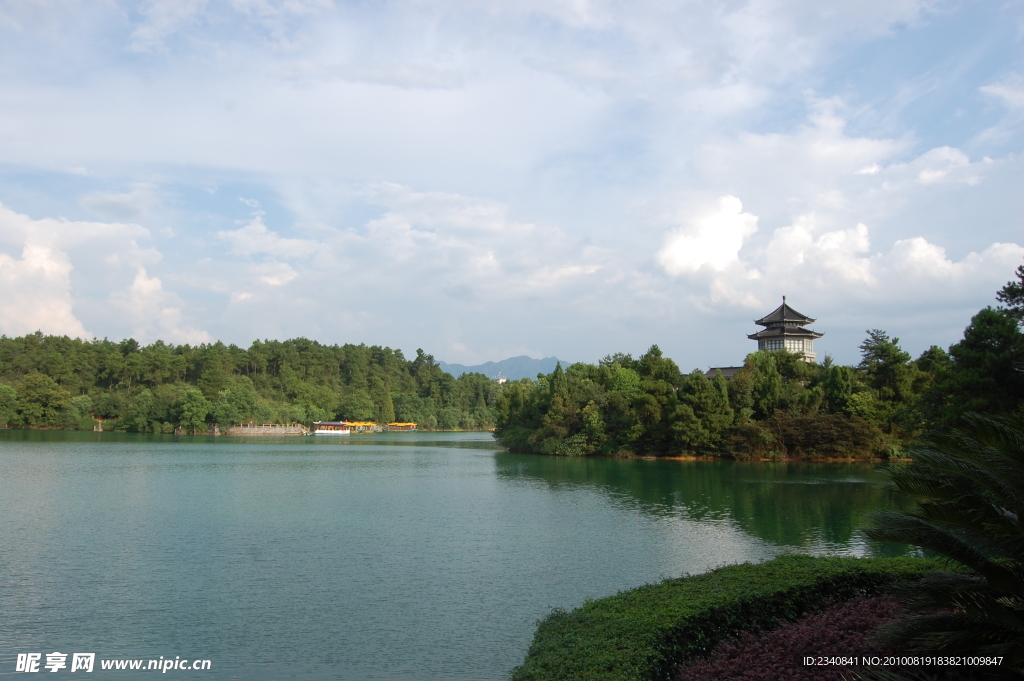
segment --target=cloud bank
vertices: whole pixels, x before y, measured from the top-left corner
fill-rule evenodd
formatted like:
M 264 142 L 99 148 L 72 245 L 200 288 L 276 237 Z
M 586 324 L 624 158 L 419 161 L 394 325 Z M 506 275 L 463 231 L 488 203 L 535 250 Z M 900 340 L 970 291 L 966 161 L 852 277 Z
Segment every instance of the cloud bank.
M 839 2 L 584 1 L 408 0 L 372 5 L 310 0 L 206 0 L 87 3 L 63 0 L 0 6 L 0 201 L 0 275 L 3 288 L 1 333 L 45 332 L 195 342 L 305 335 L 324 342 L 366 342 L 433 351 L 444 360 L 471 364 L 521 354 L 589 359 L 619 350 L 641 352 L 654 341 L 686 365 L 736 363 L 749 349 L 750 318 L 769 312 L 783 293 L 827 331 L 822 350 L 852 362 L 864 328 L 885 327 L 918 351 L 934 343 L 948 345 L 1020 264 L 1022 235 L 1020 2 L 966 5 L 918 0 Z
M 138 244 L 149 236 L 147 230 L 135 224 L 121 223 L 82 222 L 48 218 L 36 220 L 0 205 L 0 246 L 21 250 L 20 259 L 0 251 L 0 280 L 3 284 L 3 295 L 0 300 L 0 334 L 21 335 L 35 332 L 88 338 L 99 334 L 88 331 L 76 313 L 76 308 L 107 307 L 124 320 L 119 329 L 125 337 L 132 336 L 144 342 L 162 339 L 172 342 L 209 342 L 209 334 L 186 325 L 182 322 L 181 302 L 176 295 L 164 292 L 160 279 L 147 277 L 145 264 L 160 262 L 161 254 Z M 89 269 L 89 282 L 76 286 L 72 276 L 76 262 Z M 117 287 L 126 270 L 136 272 L 128 286 Z M 83 296 L 91 288 L 99 288 L 102 298 L 89 300 Z

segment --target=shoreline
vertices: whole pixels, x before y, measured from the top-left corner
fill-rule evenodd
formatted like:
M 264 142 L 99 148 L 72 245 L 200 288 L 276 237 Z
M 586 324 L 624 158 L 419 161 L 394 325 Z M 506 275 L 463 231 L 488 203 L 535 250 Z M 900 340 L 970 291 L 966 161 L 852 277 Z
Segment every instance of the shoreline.
M 814 612 L 827 602 L 846 602 L 865 594 L 884 594 L 944 567 L 940 560 L 928 558 L 865 558 L 784 554 L 763 562 L 728 565 L 698 574 L 670 578 L 588 601 L 571 610 L 556 610 L 537 623 L 532 641 L 521 664 L 513 670 L 510 681 L 558 681 L 569 677 L 608 681 L 638 681 L 676 678 L 676 666 L 706 656 L 717 644 L 742 631 L 766 632 L 798 619 L 802 613 Z
M 722 461 L 767 463 L 772 462 L 807 462 L 830 463 L 872 463 L 913 462 L 912 458 L 907 457 L 891 458 L 869 457 L 814 457 L 734 458 L 719 456 L 668 456 L 662 457 L 646 455 L 633 454 L 621 456 L 605 454 L 581 456 L 570 456 L 554 454 L 545 454 L 537 452 L 518 451 L 509 449 L 509 453 L 534 456 L 569 459 L 611 459 L 657 461 L 697 461 L 718 462 Z
M 832 457 L 815 457 L 795 458 L 791 457 L 775 458 L 758 458 L 740 459 L 720 457 L 657 457 L 641 456 L 632 458 L 639 458 L 645 460 L 697 461 L 726 461 L 749 462 L 816 462 L 829 463 L 852 462 L 875 463 L 904 462 L 912 462 L 913 458 L 880 458 L 876 457 L 866 458 Z
M 52 432 L 105 433 L 113 433 L 147 435 L 173 435 L 179 437 L 185 436 L 220 437 L 266 437 L 262 434 L 240 435 L 229 435 L 225 432 L 169 433 L 155 433 L 149 432 L 145 433 L 129 431 L 111 430 L 77 429 L 69 429 L 49 427 L 15 428 L 3 426 L 0 431 Z M 397 432 L 443 433 L 464 432 L 493 432 L 493 429 L 449 429 L 445 430 L 439 429 L 432 430 L 420 429 L 413 431 L 367 431 L 358 433 L 358 435 L 373 435 L 386 432 L 392 433 Z M 273 436 L 285 436 L 281 434 L 273 434 Z
M 747 463 L 786 463 L 797 462 L 820 463 L 870 463 L 913 462 L 912 458 L 905 457 L 888 459 L 876 457 L 860 458 L 838 457 L 792 457 L 770 458 L 747 458 L 741 459 L 716 456 L 670 456 L 662 457 L 634 454 L 623 456 L 603 454 L 578 457 L 522 451 L 506 450 L 510 453 L 523 455 L 570 459 L 610 459 L 689 462 L 694 461 L 719 462 L 728 461 Z M 101 431 L 89 430 L 72 430 L 46 427 L 30 428 L 18 428 L 2 427 L 0 431 L 91 433 L 109 433 L 143 435 L 158 435 L 176 437 L 204 437 L 258 439 L 268 437 L 312 437 L 312 435 L 286 434 L 263 434 L 239 435 L 222 433 L 133 433 L 128 431 L 106 430 Z M 380 431 L 387 432 L 449 433 L 475 432 L 479 433 L 494 432 L 493 429 L 471 429 L 427 430 L 419 429 L 415 431 Z M 378 432 L 367 432 L 355 435 L 378 435 Z

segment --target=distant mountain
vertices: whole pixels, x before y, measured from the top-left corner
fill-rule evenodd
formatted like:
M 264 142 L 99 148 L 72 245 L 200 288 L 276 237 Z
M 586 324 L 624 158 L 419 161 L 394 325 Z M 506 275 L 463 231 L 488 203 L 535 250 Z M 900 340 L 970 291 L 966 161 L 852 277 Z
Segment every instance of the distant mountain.
M 570 364 L 555 357 L 539 359 L 534 359 L 524 355 L 495 362 L 487 362 L 480 365 L 468 366 L 457 364 L 448 364 L 444 362 L 438 362 L 440 367 L 457 378 L 464 373 L 481 373 L 490 378 L 500 375 L 510 380 L 517 380 L 523 378 L 535 379 L 538 373 L 550 374 L 560 361 L 564 369 Z

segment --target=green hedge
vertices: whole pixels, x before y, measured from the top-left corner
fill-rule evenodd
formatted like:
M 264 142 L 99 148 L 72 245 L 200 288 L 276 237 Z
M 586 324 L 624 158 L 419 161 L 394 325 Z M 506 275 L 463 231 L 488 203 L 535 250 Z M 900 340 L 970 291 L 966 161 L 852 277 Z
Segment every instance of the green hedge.
M 829 596 L 845 598 L 862 593 L 874 593 L 898 581 L 916 579 L 943 566 L 939 561 L 913 558 L 865 559 L 830 557 L 784 556 L 765 563 L 729 566 L 701 575 L 668 580 L 586 603 L 571 612 L 556 610 L 540 622 L 524 663 L 512 672 L 512 681 L 659 681 L 672 678 L 674 666 L 690 656 L 707 654 L 715 644 L 736 631 L 754 624 L 770 627 L 776 619 L 793 620 Z

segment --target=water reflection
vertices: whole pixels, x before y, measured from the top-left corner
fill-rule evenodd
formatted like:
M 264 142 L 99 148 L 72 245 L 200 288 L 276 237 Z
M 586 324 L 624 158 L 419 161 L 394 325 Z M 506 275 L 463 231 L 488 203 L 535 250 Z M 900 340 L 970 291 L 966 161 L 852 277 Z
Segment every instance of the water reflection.
M 217 681 L 237 678 L 364 681 L 500 681 L 523 658 L 538 619 L 555 607 L 568 608 L 642 584 L 735 562 L 763 560 L 782 550 L 868 552 L 855 529 L 867 512 L 893 504 L 875 467 L 831 464 L 761 464 L 552 458 L 506 454 L 487 433 L 401 433 L 345 438 L 198 438 L 149 435 L 3 431 L 0 436 L 0 604 L 0 660 L 27 650 L 94 650 L 108 658 L 149 658 L 179 652 L 214 660 L 215 670 L 187 678 Z M 118 677 L 117 672 L 97 670 L 97 679 Z
M 490 432 L 468 431 L 450 431 L 428 432 L 420 431 L 365 433 L 359 433 L 348 436 L 233 436 L 150 434 L 103 431 L 57 431 L 18 429 L 0 430 L 0 443 L 79 443 L 136 444 L 175 443 L 185 445 L 260 445 L 287 445 L 291 448 L 360 445 L 375 445 L 497 450 L 501 449 Z
M 880 555 L 906 555 L 906 548 L 867 542 L 860 531 L 877 510 L 910 508 L 907 500 L 889 490 L 883 465 L 858 463 L 758 462 L 634 460 L 525 456 L 503 452 L 495 456 L 500 479 L 542 481 L 551 487 L 586 485 L 600 489 L 619 504 L 632 507 L 648 515 L 681 517 L 692 520 L 732 521 L 749 534 L 776 545 L 815 552 L 833 552 Z

